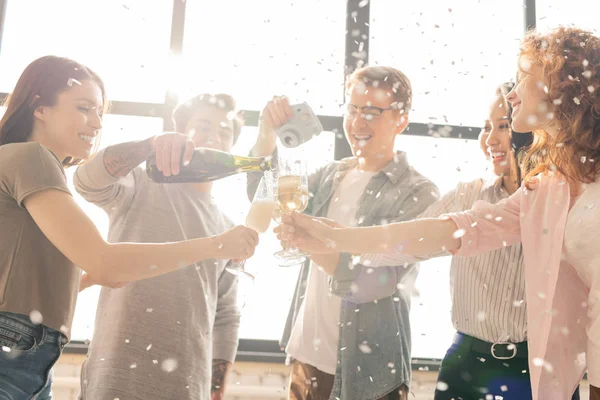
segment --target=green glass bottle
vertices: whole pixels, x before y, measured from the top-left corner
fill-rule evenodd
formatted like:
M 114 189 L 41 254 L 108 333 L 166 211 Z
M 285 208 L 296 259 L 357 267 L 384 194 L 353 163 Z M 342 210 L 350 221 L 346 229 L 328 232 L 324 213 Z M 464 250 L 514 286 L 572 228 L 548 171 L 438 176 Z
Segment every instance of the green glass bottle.
M 164 176 L 162 172 L 157 168 L 156 161 L 156 156 L 154 152 L 148 158 L 146 164 L 147 173 L 150 179 L 157 183 L 199 183 L 212 181 L 224 178 L 235 174 L 256 171 L 265 171 L 271 169 L 271 163 L 269 159 L 261 157 L 244 157 L 230 154 L 222 151 L 209 148 L 197 148 L 189 164 L 181 167 L 178 175 Z

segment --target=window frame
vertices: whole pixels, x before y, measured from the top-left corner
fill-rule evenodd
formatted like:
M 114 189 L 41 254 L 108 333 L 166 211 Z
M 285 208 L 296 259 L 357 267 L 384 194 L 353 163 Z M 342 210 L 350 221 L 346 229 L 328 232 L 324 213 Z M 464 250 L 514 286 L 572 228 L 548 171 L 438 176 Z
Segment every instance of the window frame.
M 369 47 L 370 2 L 362 0 L 347 0 L 346 13 L 346 28 L 344 57 L 345 75 L 351 73 L 354 69 L 363 65 L 368 65 Z M 163 119 L 163 127 L 165 131 L 173 129 L 171 114 L 179 100 L 175 92 L 166 90 L 164 103 L 153 103 L 118 101 L 111 102 L 110 113 L 129 116 L 148 117 L 159 117 Z M 286 355 L 276 340 L 240 339 L 236 360 L 241 361 L 283 363 Z M 476 127 L 415 123 L 410 123 L 404 135 L 431 136 L 439 131 L 448 131 L 447 126 L 452 128 L 448 137 L 477 140 L 480 128 Z M 173 0 L 173 8 L 170 43 L 171 53 L 176 56 L 182 55 L 186 14 L 186 1 Z M 523 17 L 526 31 L 536 28 L 536 0 L 523 0 Z M 319 116 L 325 131 L 343 132 L 343 116 Z M 343 135 L 336 135 L 333 159 L 338 160 L 351 155 L 351 150 Z M 412 370 L 439 370 L 440 359 L 413 359 Z M 65 347 L 65 354 L 87 354 L 88 344 L 82 341 L 73 341 Z M 258 126 L 259 110 L 243 110 L 247 126 Z M 2 49 L 2 36 L 8 0 L 0 0 L 0 53 Z M 4 102 L 9 93 L 0 93 L 0 102 Z M 355 57 L 357 53 L 363 54 L 360 58 Z M 360 38 L 356 35 L 357 29 L 360 34 Z

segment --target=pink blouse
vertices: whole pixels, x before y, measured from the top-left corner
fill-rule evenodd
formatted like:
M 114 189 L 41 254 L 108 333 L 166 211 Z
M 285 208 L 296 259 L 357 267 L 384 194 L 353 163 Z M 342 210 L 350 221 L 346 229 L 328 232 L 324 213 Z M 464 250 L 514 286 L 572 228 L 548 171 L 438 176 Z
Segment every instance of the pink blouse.
M 570 205 L 570 188 L 565 181 L 554 175 L 539 175 L 537 184 L 532 191 L 522 187 L 511 196 L 495 205 L 482 201 L 477 201 L 469 211 L 447 214 L 458 226 L 459 230 L 464 230 L 461 248 L 454 254 L 462 256 L 472 256 L 497 248 L 522 242 L 525 264 L 529 362 L 533 395 L 533 400 L 569 400 L 586 371 L 586 353 L 588 317 L 588 300 L 589 290 L 572 267 L 563 258 L 563 246 L 567 217 Z M 589 359 L 590 365 L 600 361 Z

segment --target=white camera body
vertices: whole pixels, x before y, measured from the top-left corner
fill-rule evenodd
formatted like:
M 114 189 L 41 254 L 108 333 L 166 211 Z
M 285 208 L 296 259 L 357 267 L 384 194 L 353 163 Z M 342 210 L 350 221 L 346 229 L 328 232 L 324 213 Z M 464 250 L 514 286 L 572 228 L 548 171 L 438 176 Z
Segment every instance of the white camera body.
M 290 121 L 276 129 L 276 132 L 282 143 L 285 147 L 292 148 L 297 147 L 306 142 L 323 131 L 323 128 L 318 118 L 313 112 L 309 105 L 305 102 L 300 104 L 292 105 L 294 115 Z

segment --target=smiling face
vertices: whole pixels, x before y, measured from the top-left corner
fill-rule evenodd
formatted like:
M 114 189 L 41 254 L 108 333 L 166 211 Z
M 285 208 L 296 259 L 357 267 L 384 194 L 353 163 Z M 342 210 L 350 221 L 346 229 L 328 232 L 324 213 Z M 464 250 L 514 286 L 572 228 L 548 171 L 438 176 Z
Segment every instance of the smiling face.
M 388 159 L 393 158 L 395 137 L 405 129 L 408 123 L 407 115 L 394 108 L 394 99 L 391 95 L 392 90 L 381 87 L 375 88 L 359 83 L 350 86 L 346 98 L 344 125 L 345 134 L 354 155 L 367 159 L 383 158 Z
M 494 174 L 498 176 L 510 176 L 511 168 L 513 164 L 513 152 L 511 146 L 511 130 L 510 121 L 507 114 L 507 110 L 502 96 L 498 96 L 490 106 L 488 117 L 484 130 L 488 132 L 486 140 L 487 152 L 490 156 L 490 160 L 493 166 Z
M 185 128 L 185 133 L 190 136 L 196 147 L 200 147 L 211 148 L 227 152 L 230 152 L 234 142 L 234 123 L 232 119 L 228 118 L 229 114 L 227 110 L 214 106 L 204 106 L 198 108 L 192 116 Z
M 102 91 L 96 82 L 88 79 L 74 84 L 56 95 L 56 100 L 52 106 L 38 106 L 34 112 L 34 127 L 33 131 L 43 144 L 52 150 L 62 160 L 69 157 L 85 160 L 89 158 L 102 128 L 103 100 Z
M 537 130 L 544 130 L 554 137 L 556 132 L 553 128 L 552 123 L 554 117 L 553 108 L 553 104 L 548 100 L 547 89 L 542 70 L 540 66 L 530 63 L 526 57 L 521 57 L 519 62 L 520 66 L 516 85 L 507 96 L 507 100 L 510 102 L 513 109 L 512 114 L 512 127 L 515 132 L 525 132 Z

